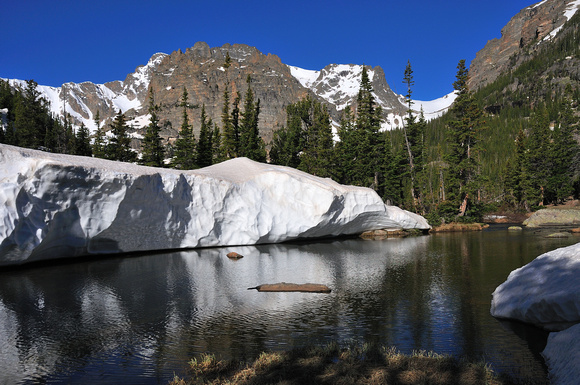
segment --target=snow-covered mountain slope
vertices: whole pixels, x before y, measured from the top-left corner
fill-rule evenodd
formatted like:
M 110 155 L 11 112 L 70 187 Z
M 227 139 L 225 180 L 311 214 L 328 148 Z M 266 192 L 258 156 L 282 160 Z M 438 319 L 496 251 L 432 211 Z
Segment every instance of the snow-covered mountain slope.
M 96 129 L 95 119 L 97 110 L 102 120 L 114 116 L 119 110 L 125 113 L 133 109 L 135 116 L 147 116 L 147 112 L 142 108 L 147 102 L 146 98 L 152 72 L 167 55 L 163 53 L 157 53 L 151 57 L 147 64 L 137 67 L 135 71 L 127 76 L 124 81 L 114 81 L 103 84 L 95 84 L 90 82 L 76 83 L 66 83 L 59 87 L 54 87 L 38 85 L 37 89 L 48 102 L 52 113 L 56 116 L 64 116 L 65 113 L 70 115 L 77 124 L 83 123 L 93 133 Z M 24 80 L 8 79 L 11 86 L 23 89 L 27 86 Z M 136 129 L 148 124 L 148 119 L 141 119 L 134 122 Z
M 289 66 L 292 74 L 304 87 L 311 90 L 330 105 L 334 106 L 338 112 L 349 106 L 354 104 L 358 93 L 363 66 L 352 64 L 332 64 L 319 71 L 307 70 L 293 66 Z M 373 86 L 373 93 L 378 105 L 383 109 L 384 121 L 382 127 L 383 131 L 402 127 L 407 108 L 404 97 L 393 92 L 387 84 L 383 70 L 379 67 L 367 68 L 368 74 Z M 426 119 L 430 120 L 443 114 L 450 107 L 456 96 L 452 93 L 432 101 L 414 101 L 412 109 L 417 116 L 422 110 Z
M 343 185 L 290 168 L 257 163 L 245 158 L 238 158 L 195 171 L 181 171 L 148 167 L 87 157 L 54 154 L 0 144 L 0 219 L 0 265 L 11 265 L 56 258 L 73 258 L 91 255 L 138 251 L 268 243 L 275 243 L 295 239 L 355 234 L 374 229 L 428 229 L 429 225 L 423 217 L 383 203 L 373 189 Z
M 217 122 L 221 119 L 223 100 L 221 90 L 227 85 L 232 92 L 245 92 L 245 79 L 249 73 L 252 77 L 252 86 L 256 97 L 261 99 L 261 131 L 266 140 L 271 139 L 271 133 L 278 125 L 285 125 L 285 106 L 298 101 L 309 93 L 326 103 L 336 125 L 339 120 L 341 111 L 348 105 L 355 105 L 363 66 L 352 64 L 330 64 L 318 72 L 285 65 L 274 55 L 264 55 L 255 48 L 240 44 L 211 48 L 205 43 L 199 42 L 184 52 L 178 51 L 171 54 L 156 53 L 145 66 L 140 66 L 123 81 L 114 81 L 103 84 L 83 83 L 66 83 L 60 87 L 38 86 L 38 91 L 49 101 L 51 112 L 59 117 L 69 113 L 77 125 L 84 124 L 92 132 L 96 131 L 95 117 L 98 110 L 102 124 L 107 124 L 120 110 L 129 118 L 129 123 L 134 129 L 134 136 L 138 137 L 149 121 L 146 109 L 148 101 L 149 86 L 153 86 L 156 100 L 162 104 L 161 119 L 169 122 L 163 127 L 174 127 L 161 135 L 168 140 L 176 135 L 175 128 L 180 126 L 181 112 L 177 106 L 184 86 L 188 90 L 191 105 L 205 105 L 207 115 Z M 403 97 L 394 93 L 386 82 L 383 70 L 378 67 L 367 68 L 377 102 L 382 107 L 384 120 L 383 126 L 385 130 L 402 127 L 406 110 Z M 435 101 L 427 102 L 415 101 L 414 107 L 418 114 L 422 107 L 427 119 L 438 116 L 446 110 L 454 99 L 448 95 Z M 223 65 L 226 52 L 231 56 L 232 66 L 226 71 Z M 194 131 L 198 123 L 197 110 L 192 110 L 191 115 Z M 25 82 L 20 80 L 9 80 L 13 86 L 25 87 Z

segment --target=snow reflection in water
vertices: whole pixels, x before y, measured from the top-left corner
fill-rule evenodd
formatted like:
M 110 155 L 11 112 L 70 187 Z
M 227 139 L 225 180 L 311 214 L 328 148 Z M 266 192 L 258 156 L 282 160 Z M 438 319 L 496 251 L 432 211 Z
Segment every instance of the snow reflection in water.
M 421 349 L 487 360 L 498 370 L 527 379 L 542 378 L 545 374 L 541 359 L 529 349 L 528 344 L 489 315 L 490 294 L 509 272 L 547 250 L 564 245 L 565 240 L 547 241 L 520 235 L 515 238 L 503 230 L 475 234 L 453 234 L 379 241 L 347 240 L 294 245 L 290 244 L 201 250 L 40 267 L 25 270 L 0 272 L 0 384 L 31 381 L 105 383 L 166 383 L 176 373 L 181 373 L 190 357 L 208 351 L 224 358 L 248 359 L 265 350 L 276 350 L 332 341 L 348 344 L 353 341 L 395 345 L 404 352 Z M 332 294 L 282 293 L 260 293 L 246 288 L 282 281 L 300 283 L 311 282 L 324 284 L 332 288 Z M 245 255 L 242 260 L 230 260 L 225 256 L 230 250 Z

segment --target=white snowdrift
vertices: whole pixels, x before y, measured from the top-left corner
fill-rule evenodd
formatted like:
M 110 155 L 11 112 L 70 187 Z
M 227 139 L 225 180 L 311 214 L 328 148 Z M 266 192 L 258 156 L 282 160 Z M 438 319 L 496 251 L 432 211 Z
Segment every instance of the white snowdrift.
M 547 363 L 552 384 L 565 385 L 577 384 L 580 375 L 580 243 L 543 254 L 528 264 L 510 273 L 507 280 L 494 291 L 492 300 L 491 313 L 494 317 L 514 319 L 533 324 L 551 331 L 560 331 L 549 335 L 547 346 L 542 353 Z
M 494 290 L 491 307 L 491 314 L 495 317 L 513 319 L 536 325 L 550 331 L 562 330 L 573 324 L 580 322 L 580 272 L 580 243 L 574 245 L 547 252 L 521 268 L 512 271 L 505 282 Z
M 550 333 L 546 347 L 542 354 L 544 357 L 549 370 L 549 376 L 552 384 L 557 385 L 574 385 L 578 384 L 580 377 L 580 323 L 563 331 L 555 333 Z
M 242 157 L 200 170 L 182 172 L 90 158 L 53 154 L 0 144 L 0 266 L 19 264 L 40 260 L 122 252 L 281 242 L 294 239 L 359 233 L 371 229 L 428 229 L 429 225 L 423 217 L 383 203 L 377 194 L 370 189 L 343 185 L 289 168 L 258 163 Z

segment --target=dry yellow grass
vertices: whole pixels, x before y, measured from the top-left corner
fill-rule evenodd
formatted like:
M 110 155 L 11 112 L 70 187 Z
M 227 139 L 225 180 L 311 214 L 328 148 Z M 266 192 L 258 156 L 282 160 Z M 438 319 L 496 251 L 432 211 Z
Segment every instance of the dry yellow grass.
M 391 348 L 376 347 L 371 345 L 355 346 L 343 350 L 336 343 L 322 347 L 315 347 L 299 349 L 286 352 L 262 353 L 256 360 L 247 363 L 217 360 L 213 355 L 202 355 L 201 360 L 191 360 L 187 378 L 176 378 L 169 384 L 174 385 L 222 384 L 239 385 L 257 385 L 274 384 L 287 385 L 320 384 L 346 385 L 359 384 L 443 385 L 452 384 L 472 385 L 487 384 L 491 385 L 510 384 L 509 379 L 502 379 L 497 376 L 483 363 L 470 363 L 447 356 L 424 351 L 416 352 L 411 355 L 404 355 Z

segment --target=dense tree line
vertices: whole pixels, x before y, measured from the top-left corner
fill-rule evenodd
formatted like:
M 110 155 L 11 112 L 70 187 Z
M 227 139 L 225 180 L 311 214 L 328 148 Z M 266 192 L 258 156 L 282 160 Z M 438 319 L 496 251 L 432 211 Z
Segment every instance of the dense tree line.
M 422 114 L 412 111 L 414 79 L 411 64 L 407 63 L 403 76 L 407 109 L 402 130 L 381 131 L 381 108 L 376 102 L 366 67 L 362 71 L 359 91 L 355 103 L 344 110 L 338 127 L 333 127 L 329 113 L 324 104 L 310 96 L 288 106 L 286 125 L 275 130 L 268 157 L 271 163 L 293 167 L 321 177 L 329 177 L 341 183 L 373 188 L 386 202 L 425 215 L 433 225 L 445 221 L 477 221 L 485 211 L 497 209 L 531 211 L 542 205 L 560 203 L 580 193 L 580 161 L 578 108 L 580 95 L 578 82 L 571 82 L 554 92 L 548 92 L 551 88 L 546 72 L 571 53 L 576 54 L 579 36 L 577 28 L 560 40 L 557 54 L 546 49 L 510 73 L 502 75 L 493 83 L 473 93 L 468 87 L 469 72 L 464 60 L 459 61 L 454 87 L 457 97 L 449 113 L 427 123 Z M 266 146 L 259 133 L 260 99 L 256 100 L 248 77 L 245 95 L 231 95 L 226 85 L 220 124 L 207 117 L 205 106 L 201 106 L 199 137 L 195 137 L 190 117 L 191 105 L 185 87 L 180 100 L 182 116 L 178 137 L 171 146 L 164 145 L 160 135 L 159 106 L 155 104 L 154 90 L 150 89 L 148 110 L 150 118 L 141 146 L 141 158 L 132 147 L 125 115 L 120 110 L 108 127 L 104 127 L 97 112 L 95 119 L 96 131 L 90 144 L 89 131 L 82 125 L 74 129 L 68 116 L 63 119 L 51 117 L 46 100 L 41 98 L 34 81 L 28 81 L 23 88 L 12 89 L 6 81 L 0 81 L 0 109 L 3 109 L 0 142 L 61 153 L 69 153 L 185 170 L 203 167 L 236 157 L 246 157 L 264 163 L 267 159 Z M 525 97 L 528 87 L 523 91 L 507 86 L 516 79 L 528 79 L 536 91 L 532 99 Z M 571 19 L 579 25 L 579 16 Z
M 0 79 L 0 108 L 4 111 L 1 115 L 0 136 L 0 143 L 4 143 L 18 146 L 45 150 L 54 152 L 90 156 L 92 152 L 88 128 L 82 125 L 74 130 L 69 115 L 62 118 L 53 117 L 50 111 L 48 102 L 43 98 L 37 88 L 38 84 L 32 80 L 28 80 L 24 86 L 13 89 L 7 81 Z

